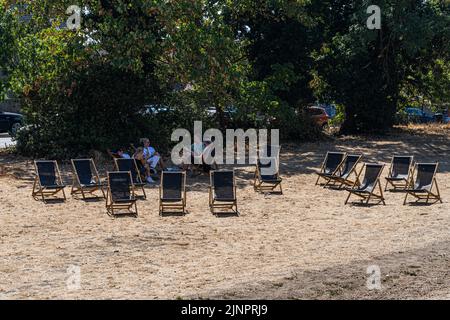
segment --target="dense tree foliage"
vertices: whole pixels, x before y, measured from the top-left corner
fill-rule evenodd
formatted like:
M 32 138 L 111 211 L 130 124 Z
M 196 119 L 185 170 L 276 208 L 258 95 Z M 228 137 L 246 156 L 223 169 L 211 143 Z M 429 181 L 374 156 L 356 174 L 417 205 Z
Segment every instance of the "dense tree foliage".
M 318 100 L 338 104 L 344 109 L 343 133 L 385 131 L 392 126 L 397 109 L 417 98 L 441 105 L 448 103 L 450 83 L 449 44 L 450 12 L 448 1 L 432 0 L 380 0 L 382 24 L 380 30 L 370 30 L 366 27 L 368 0 L 330 0 L 184 0 L 172 1 L 150 0 L 87 0 L 82 3 L 81 29 L 71 31 L 64 25 L 69 16 L 66 11 L 73 1 L 28 0 L 10 1 L 0 0 L 0 68 L 4 74 L 0 89 L 3 94 L 10 89 L 22 102 L 22 109 L 29 125 L 19 136 L 18 150 L 28 154 L 63 157 L 125 144 L 148 134 L 160 146 L 168 146 L 171 129 L 178 127 L 191 128 L 194 119 L 201 119 L 212 125 L 227 127 L 267 126 L 280 128 L 283 139 L 313 139 L 319 132 L 301 110 L 307 105 Z M 163 112 L 146 114 L 144 105 L 163 106 Z

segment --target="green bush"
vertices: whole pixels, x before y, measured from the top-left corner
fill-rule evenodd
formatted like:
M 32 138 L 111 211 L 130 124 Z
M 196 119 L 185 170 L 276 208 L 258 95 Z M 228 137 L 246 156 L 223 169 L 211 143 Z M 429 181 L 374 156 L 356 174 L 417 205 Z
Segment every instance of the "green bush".
M 104 150 L 109 147 L 116 146 L 125 146 L 148 133 L 148 123 L 140 112 L 148 97 L 145 86 L 145 80 L 134 74 L 120 71 L 105 65 L 100 65 L 74 71 L 66 77 L 57 81 L 53 80 L 47 83 L 41 83 L 29 93 L 28 97 L 24 102 L 23 111 L 26 117 L 27 127 L 20 131 L 17 138 L 17 149 L 19 153 L 36 157 L 65 158 L 84 155 L 91 150 Z

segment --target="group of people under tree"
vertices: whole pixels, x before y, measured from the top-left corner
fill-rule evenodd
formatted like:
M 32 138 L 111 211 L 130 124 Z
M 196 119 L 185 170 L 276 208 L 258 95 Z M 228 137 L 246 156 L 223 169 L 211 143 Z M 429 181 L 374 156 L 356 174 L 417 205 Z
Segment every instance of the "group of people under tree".
M 113 158 L 135 159 L 138 167 L 142 175 L 145 175 L 146 183 L 153 183 L 155 182 L 152 177 L 157 174 L 157 169 L 165 170 L 166 166 L 162 157 L 150 143 L 150 139 L 146 138 L 141 139 L 142 146 L 136 148 L 133 143 L 131 145 L 132 153 L 127 150 L 127 148 L 119 148 L 116 152 L 107 151 Z M 191 146 L 190 150 L 183 150 L 190 155 L 191 163 L 185 163 L 180 167 L 184 170 L 189 170 L 193 171 L 194 169 L 199 168 L 206 172 L 210 170 L 211 166 L 205 163 L 204 158 L 207 149 L 211 144 L 211 142 L 205 142 L 200 139 L 195 139 L 194 143 Z M 202 157 L 201 164 L 198 164 L 199 160 L 195 161 L 197 157 Z

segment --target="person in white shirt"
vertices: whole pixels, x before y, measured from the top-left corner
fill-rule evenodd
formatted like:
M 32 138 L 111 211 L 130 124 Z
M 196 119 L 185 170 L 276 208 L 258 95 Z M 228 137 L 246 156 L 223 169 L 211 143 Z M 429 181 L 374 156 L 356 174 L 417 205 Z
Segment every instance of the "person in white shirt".
M 143 140 L 142 138 L 143 146 L 143 155 L 144 159 L 148 164 L 150 166 L 150 170 L 154 172 L 156 171 L 156 167 L 159 163 L 160 164 L 162 168 L 163 166 L 162 160 L 160 156 L 153 147 L 150 146 L 150 141 L 148 138 L 144 138 Z M 149 176 L 146 180 L 150 183 L 154 182 L 152 178 Z

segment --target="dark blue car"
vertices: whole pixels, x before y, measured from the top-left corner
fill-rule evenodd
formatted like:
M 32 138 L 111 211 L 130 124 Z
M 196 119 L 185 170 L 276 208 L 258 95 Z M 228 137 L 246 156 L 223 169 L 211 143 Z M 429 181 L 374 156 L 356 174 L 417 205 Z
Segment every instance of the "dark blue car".
M 434 122 L 435 120 L 435 115 L 432 113 L 423 110 L 419 108 L 407 107 L 409 108 L 405 108 L 404 112 L 405 112 L 408 122 L 419 123 L 427 123 Z
M 0 112 L 0 133 L 7 132 L 8 132 L 13 136 L 17 135 L 16 134 L 18 129 L 22 126 L 23 122 L 23 116 L 20 114 L 8 112 Z

